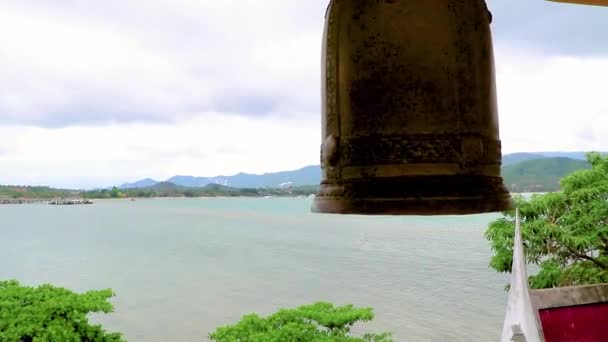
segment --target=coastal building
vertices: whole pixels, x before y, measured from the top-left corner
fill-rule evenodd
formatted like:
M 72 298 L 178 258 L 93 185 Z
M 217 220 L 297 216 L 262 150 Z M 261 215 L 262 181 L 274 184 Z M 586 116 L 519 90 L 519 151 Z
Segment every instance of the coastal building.
M 515 231 L 513 253 L 513 262 L 508 300 L 501 338 L 501 342 L 603 342 L 608 341 L 608 284 L 563 287 L 538 290 L 529 290 L 527 268 L 521 234 L 520 212 L 516 211 Z

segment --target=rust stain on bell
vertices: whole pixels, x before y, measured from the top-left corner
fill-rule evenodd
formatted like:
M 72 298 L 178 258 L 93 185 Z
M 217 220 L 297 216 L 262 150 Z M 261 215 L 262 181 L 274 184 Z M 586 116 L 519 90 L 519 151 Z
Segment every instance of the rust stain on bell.
M 510 207 L 510 197 L 500 176 L 501 154 L 497 113 L 493 50 L 490 29 L 491 14 L 482 0 L 332 0 L 327 11 L 323 47 L 323 125 L 321 155 L 323 179 L 312 209 L 321 213 L 427 215 L 476 213 L 500 211 Z

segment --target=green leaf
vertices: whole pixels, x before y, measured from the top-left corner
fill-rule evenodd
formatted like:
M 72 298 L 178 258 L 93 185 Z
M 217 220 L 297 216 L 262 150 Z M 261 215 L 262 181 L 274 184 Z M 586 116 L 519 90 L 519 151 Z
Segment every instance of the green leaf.
M 35 288 L 21 285 L 15 280 L 0 281 L 0 341 L 30 341 L 119 342 L 124 341 L 121 335 L 116 333 L 108 333 L 99 325 L 90 324 L 87 317 L 88 313 L 112 313 L 113 307 L 107 300 L 113 296 L 112 290 L 90 291 L 83 294 L 78 294 L 71 291 L 46 284 Z
M 560 180 L 563 191 L 544 194 L 535 194 L 527 201 L 521 196 L 514 196 L 515 207 L 519 208 L 522 225 L 522 237 L 526 258 L 529 264 L 538 266 L 538 273 L 530 276 L 529 283 L 532 288 L 545 288 L 561 286 L 603 283 L 608 281 L 608 193 L 608 156 L 602 156 L 598 153 L 589 153 L 586 158 L 592 169 L 574 171 Z M 499 272 L 511 272 L 514 225 L 514 209 L 503 213 L 502 217 L 490 223 L 484 237 L 489 240 L 491 249 L 494 253 L 490 260 L 490 267 Z

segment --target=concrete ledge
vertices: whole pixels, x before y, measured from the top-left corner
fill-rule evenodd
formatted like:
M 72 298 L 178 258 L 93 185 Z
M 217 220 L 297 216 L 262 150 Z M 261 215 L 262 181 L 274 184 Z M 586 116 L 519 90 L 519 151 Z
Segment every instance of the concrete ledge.
M 598 285 L 591 285 L 564 287 L 536 290 L 530 290 L 530 296 L 534 310 L 539 310 L 560 307 L 580 305 L 608 302 L 608 284 L 602 284 Z

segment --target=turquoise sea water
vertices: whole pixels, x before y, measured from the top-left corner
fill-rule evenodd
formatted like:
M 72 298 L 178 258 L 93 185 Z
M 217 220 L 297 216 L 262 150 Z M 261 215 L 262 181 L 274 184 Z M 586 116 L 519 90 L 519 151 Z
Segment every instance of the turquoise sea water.
M 207 334 L 217 326 L 237 321 L 245 313 L 269 314 L 282 307 L 292 307 L 320 300 L 374 307 L 376 316 L 374 322 L 357 327 L 357 331 L 392 331 L 398 341 L 495 341 L 499 338 L 506 302 L 506 277 L 488 269 L 489 247 L 482 234 L 496 214 L 431 217 L 369 217 L 310 214 L 311 198 L 233 199 L 167 199 L 99 201 L 90 206 L 0 205 L 0 279 L 17 279 L 26 284 L 50 283 L 79 291 L 106 288 L 115 289 L 115 313 L 102 317 L 93 317 L 109 330 L 123 332 L 129 341 L 205 341 Z

